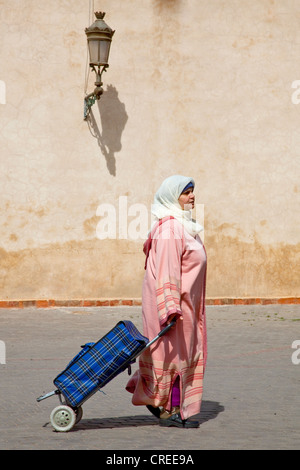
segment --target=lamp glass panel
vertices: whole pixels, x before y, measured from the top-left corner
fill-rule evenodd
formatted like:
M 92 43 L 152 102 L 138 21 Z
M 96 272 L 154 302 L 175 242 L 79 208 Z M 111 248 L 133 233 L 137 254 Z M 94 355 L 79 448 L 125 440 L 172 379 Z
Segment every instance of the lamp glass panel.
M 97 64 L 98 62 L 98 40 L 89 40 L 88 45 L 89 46 L 90 62 L 92 64 Z
M 110 47 L 110 41 L 102 40 L 99 43 L 99 50 L 100 60 L 101 64 L 108 64 L 108 60 Z
M 91 64 L 104 65 L 108 63 L 108 59 L 110 47 L 110 41 L 104 40 L 89 40 L 89 46 L 90 62 Z

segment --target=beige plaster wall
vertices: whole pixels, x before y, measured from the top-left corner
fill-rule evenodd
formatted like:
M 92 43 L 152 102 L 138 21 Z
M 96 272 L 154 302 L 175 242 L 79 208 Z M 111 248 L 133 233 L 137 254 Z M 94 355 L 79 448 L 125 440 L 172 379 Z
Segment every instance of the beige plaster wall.
M 300 105 L 297 90 L 300 86 L 300 5 L 294 0 L 133 0 L 55 0 L 48 2 L 33 0 L 0 0 L 0 188 L 0 299 L 44 299 L 140 298 L 143 273 L 142 239 L 123 239 L 99 240 L 96 232 L 100 219 L 98 209 L 100 204 L 107 203 L 115 207 L 118 223 L 124 212 L 119 213 L 120 196 L 126 198 L 128 208 L 137 203 L 150 206 L 154 192 L 165 177 L 179 173 L 195 177 L 197 202 L 205 205 L 205 243 L 208 254 L 207 297 L 266 297 L 299 296 L 299 191 Z M 93 107 L 90 122 L 83 121 L 83 99 L 85 90 L 92 92 L 94 77 L 88 73 L 85 28 L 94 21 L 92 11 L 106 11 L 105 21 L 116 31 L 111 48 L 110 67 L 103 77 L 105 94 Z M 128 214 L 128 225 L 136 219 Z

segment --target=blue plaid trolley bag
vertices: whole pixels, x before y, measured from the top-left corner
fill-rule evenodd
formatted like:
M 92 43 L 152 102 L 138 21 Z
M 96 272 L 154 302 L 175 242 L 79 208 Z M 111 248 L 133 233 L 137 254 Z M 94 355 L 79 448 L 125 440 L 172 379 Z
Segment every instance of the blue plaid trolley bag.
M 50 421 L 53 427 L 56 431 L 65 432 L 70 430 L 79 422 L 82 417 L 82 404 L 95 393 L 102 388 L 110 381 L 120 373 L 127 369 L 131 374 L 131 365 L 142 352 L 153 344 L 157 339 L 163 335 L 175 324 L 175 319 L 166 327 L 151 341 L 140 333 L 133 323 L 129 321 L 120 321 L 108 333 L 95 343 L 88 343 L 83 346 L 81 351 L 73 358 L 64 371 L 57 375 L 53 382 L 57 389 L 44 395 L 40 396 L 37 400 L 39 402 L 53 395 L 58 395 L 61 403 L 62 404 L 53 409 L 50 416 Z

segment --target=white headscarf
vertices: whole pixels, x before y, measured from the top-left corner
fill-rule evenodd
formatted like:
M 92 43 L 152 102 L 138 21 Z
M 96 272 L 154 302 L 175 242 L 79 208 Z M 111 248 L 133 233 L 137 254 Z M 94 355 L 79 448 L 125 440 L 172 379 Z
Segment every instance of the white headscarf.
M 191 183 L 195 186 L 194 180 L 191 178 L 179 175 L 174 175 L 165 179 L 156 193 L 154 199 L 151 212 L 154 216 L 154 224 L 160 219 L 167 216 L 172 216 L 180 222 L 191 236 L 195 237 L 199 232 L 203 230 L 203 227 L 192 218 L 192 210 L 183 210 L 180 205 L 178 199 L 186 186 Z

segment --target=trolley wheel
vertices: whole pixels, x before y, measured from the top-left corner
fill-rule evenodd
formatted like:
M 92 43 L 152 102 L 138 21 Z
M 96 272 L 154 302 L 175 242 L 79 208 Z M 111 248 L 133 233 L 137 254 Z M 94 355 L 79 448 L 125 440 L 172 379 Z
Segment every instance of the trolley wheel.
M 76 419 L 75 424 L 77 424 L 82 418 L 83 414 L 83 410 L 81 406 L 80 406 L 76 409 L 75 414 L 76 412 Z
M 56 431 L 62 432 L 66 432 L 72 429 L 76 422 L 76 414 L 74 410 L 70 407 L 66 405 L 60 405 L 53 409 L 50 415 L 50 420 L 51 424 Z

